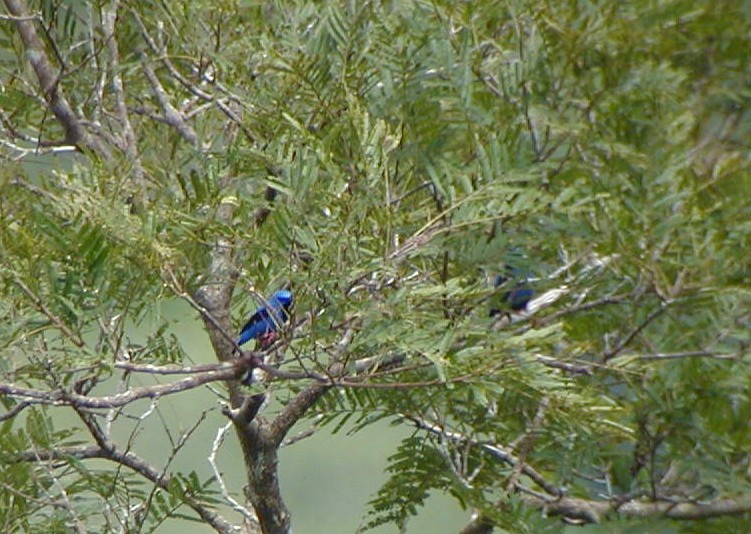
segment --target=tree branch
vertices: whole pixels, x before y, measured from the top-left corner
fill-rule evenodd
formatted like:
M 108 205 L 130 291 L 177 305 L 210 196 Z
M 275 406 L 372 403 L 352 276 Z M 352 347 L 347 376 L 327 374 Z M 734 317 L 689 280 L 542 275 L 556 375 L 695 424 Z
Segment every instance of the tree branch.
M 194 129 L 186 122 L 182 113 L 173 106 L 167 94 L 145 55 L 142 55 L 142 69 L 151 86 L 157 100 L 163 111 L 163 117 L 157 118 L 170 126 L 171 126 L 177 131 L 180 136 L 196 148 L 200 148 L 197 135 Z
M 610 350 L 604 353 L 603 358 L 603 362 L 607 362 L 618 354 L 641 332 L 653 321 L 658 317 L 664 313 L 667 307 L 667 303 L 663 301 L 659 307 L 651 312 L 639 325 L 630 332 L 614 347 Z
M 659 501 L 655 502 L 632 500 L 624 502 L 591 500 L 567 497 L 556 500 L 548 501 L 527 495 L 523 498 L 527 503 L 544 510 L 548 515 L 558 515 L 571 519 L 575 519 L 585 523 L 596 523 L 610 515 L 634 518 L 659 517 L 681 520 L 700 520 L 715 517 L 746 514 L 751 512 L 751 499 L 747 498 L 735 499 L 719 499 L 707 502 L 700 502 L 687 500 L 679 502 Z
M 71 458 L 82 459 L 103 458 L 107 457 L 106 453 L 100 446 L 90 446 L 54 447 L 54 449 L 42 450 L 33 450 L 23 451 L 12 455 L 8 460 L 14 462 L 29 462 L 48 461 L 65 460 Z
M 0 422 L 2 422 L 13 418 L 17 415 L 22 411 L 32 405 L 32 403 L 24 401 L 25 402 L 20 402 L 10 409 L 5 413 L 0 416 Z
M 158 55 L 161 61 L 171 76 L 188 91 L 199 99 L 212 103 L 234 123 L 238 126 L 250 141 L 255 143 L 257 141 L 255 137 L 242 122 L 241 117 L 228 105 L 221 99 L 212 94 L 205 91 L 182 75 L 170 60 L 168 55 L 156 43 L 149 33 L 139 13 L 133 10 L 132 13 L 140 28 L 142 35 L 152 52 Z
M 129 451 L 121 452 L 98 428 L 87 425 L 100 445 L 95 446 L 58 447 L 47 450 L 33 450 L 25 451 L 12 455 L 8 462 L 64 461 L 70 458 L 85 459 L 106 459 L 127 467 L 150 481 L 163 490 L 170 492 L 171 477 L 157 470 L 147 462 Z M 235 527 L 219 515 L 193 497 L 183 494 L 181 497 L 184 503 L 192 509 L 218 532 L 225 534 L 232 534 L 237 533 Z
M 83 347 L 85 343 L 78 333 L 74 332 L 56 315 L 45 305 L 43 300 L 39 297 L 14 273 L 13 276 L 14 281 L 24 294 L 32 301 L 33 305 L 53 323 L 72 343 L 78 347 Z
M 0 393 L 29 402 L 37 404 L 56 405 L 68 405 L 83 409 L 103 409 L 119 407 L 129 404 L 137 400 L 147 398 L 156 398 L 189 390 L 211 382 L 232 380 L 238 378 L 243 371 L 245 364 L 240 360 L 235 363 L 221 365 L 217 371 L 209 371 L 168 384 L 164 384 L 134 388 L 118 394 L 100 397 L 91 397 L 62 390 L 48 391 L 19 387 L 14 384 L 0 383 Z
M 208 459 L 214 473 L 215 478 L 220 487 L 222 495 L 226 502 L 230 504 L 234 510 L 238 512 L 245 517 L 246 521 L 257 525 L 258 521 L 256 515 L 242 505 L 232 496 L 227 488 L 222 475 L 216 462 L 216 458 L 219 450 L 226 436 L 227 432 L 233 423 L 229 422 L 225 426 L 218 430 L 211 449 Z
M 141 206 L 145 203 L 146 187 L 144 170 L 141 163 L 136 136 L 129 118 L 121 72 L 118 46 L 115 31 L 115 23 L 119 6 L 119 0 L 114 0 L 105 7 L 102 14 L 103 26 L 111 67 L 111 84 L 116 103 L 118 119 L 122 130 L 124 150 L 128 161 L 133 167 L 134 180 Z
M 440 425 L 412 415 L 402 414 L 401 416 L 414 424 L 418 428 L 430 432 L 454 442 L 464 443 L 479 447 L 501 461 L 516 469 L 520 469 L 522 474 L 527 476 L 542 488 L 550 495 L 556 498 L 563 495 L 563 490 L 549 482 L 531 466 L 515 457 L 512 453 L 500 445 L 482 442 L 469 437 L 457 432 L 449 431 Z
M 295 397 L 282 411 L 274 420 L 269 430 L 271 439 L 275 446 L 279 446 L 293 425 L 301 418 L 305 411 L 315 404 L 332 386 L 314 384 L 306 388 Z
M 106 160 L 111 158 L 110 152 L 103 143 L 89 134 L 67 100 L 59 84 L 60 80 L 46 53 L 46 49 L 35 28 L 36 17 L 29 15 L 23 0 L 4 0 L 6 6 L 18 31 L 26 51 L 26 55 L 33 68 L 47 105 L 65 131 L 65 142 L 90 150 Z
M 733 353 L 717 352 L 701 350 L 689 351 L 670 353 L 636 354 L 622 354 L 618 357 L 642 360 L 664 360 L 696 358 L 705 358 L 721 360 L 736 360 L 741 358 L 742 353 Z

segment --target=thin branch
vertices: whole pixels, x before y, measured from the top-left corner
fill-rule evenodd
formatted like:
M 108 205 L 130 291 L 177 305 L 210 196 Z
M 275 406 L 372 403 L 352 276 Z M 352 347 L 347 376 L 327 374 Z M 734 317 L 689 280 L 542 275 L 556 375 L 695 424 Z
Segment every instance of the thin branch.
M 346 374 L 344 367 L 338 364 L 325 376 L 310 372 L 306 373 L 285 372 L 262 362 L 257 354 L 252 352 L 243 352 L 241 356 L 228 362 L 195 366 L 178 369 L 171 367 L 160 367 L 149 364 L 135 364 L 127 362 L 116 362 L 115 367 L 128 371 L 167 375 L 184 374 L 195 375 L 170 383 L 134 388 L 109 396 L 93 397 L 63 390 L 48 391 L 22 387 L 9 383 L 0 383 L 0 393 L 19 399 L 30 404 L 63 405 L 75 406 L 85 409 L 109 409 L 121 407 L 144 398 L 153 399 L 193 389 L 212 382 L 235 380 L 249 368 L 259 368 L 277 378 L 292 380 L 311 380 L 315 382 L 298 395 L 301 400 L 290 402 L 280 414 L 278 423 L 274 426 L 275 430 L 283 433 L 278 436 L 281 440 L 292 425 L 326 390 L 335 387 L 385 389 L 399 389 L 435 386 L 466 382 L 478 375 L 474 372 L 444 380 L 438 379 L 419 382 L 373 383 L 366 381 L 376 375 L 367 372 L 377 368 L 380 375 L 397 373 L 403 370 L 398 365 L 404 361 L 404 355 L 393 355 L 388 358 L 365 358 L 356 362 L 351 376 Z
M 75 531 L 79 534 L 87 534 L 87 531 L 83 523 L 74 508 L 68 496 L 68 494 L 64 486 L 54 471 L 54 468 L 45 462 L 41 465 L 46 472 L 48 479 L 53 481 L 53 484 L 60 496 L 63 504 L 63 508 L 67 511 L 71 518 Z M 50 493 L 51 488 L 47 486 L 44 491 L 49 494 L 49 502 L 55 502 Z
M 12 419 L 18 415 L 22 411 L 33 404 L 29 402 L 20 402 L 5 413 L 0 416 L 0 423 L 7 420 Z
M 196 293 L 196 298 L 192 297 L 182 286 L 171 268 L 167 267 L 165 271 L 169 279 L 169 286 L 177 296 L 183 299 L 200 314 L 205 323 L 209 323 L 211 327 L 210 332 L 216 333 L 217 337 L 222 338 L 223 342 L 231 346 L 231 354 L 245 352 L 236 342 L 236 338 L 228 333 L 227 323 L 229 319 L 226 317 L 221 320 L 214 316 L 207 306 L 202 305 L 198 300 L 206 300 L 209 292 L 214 293 L 218 288 L 206 285 L 202 286 Z M 230 254 L 231 247 L 222 239 L 215 247 L 211 257 L 216 264 L 212 263 L 212 269 L 224 269 L 228 266 L 225 262 L 229 259 L 226 255 Z M 227 292 L 232 289 L 223 288 L 222 298 L 228 298 Z
M 530 102 L 529 81 L 524 80 L 520 80 L 519 84 L 521 88 L 522 96 L 522 103 L 524 116 L 533 144 L 533 148 L 536 161 L 541 161 L 541 155 L 542 151 L 536 127 L 530 113 Z M 519 58 L 521 63 L 525 63 L 525 44 L 523 31 L 519 24 L 518 20 L 514 18 L 514 24 L 516 31 L 518 42 L 518 50 Z
M 153 466 L 130 451 L 121 451 L 110 439 L 108 435 L 100 427 L 93 416 L 81 410 L 77 405 L 74 409 L 79 416 L 102 451 L 102 457 L 129 468 L 150 481 L 156 486 L 174 495 L 174 491 L 171 487 L 171 477 L 164 471 L 160 472 Z M 228 534 L 236 532 L 236 528 L 221 516 L 201 503 L 198 499 L 184 492 L 181 496 L 181 501 L 195 511 L 202 519 L 213 527 L 218 532 L 222 534 Z
M 512 491 L 517 487 L 523 468 L 526 464 L 526 459 L 531 451 L 537 438 L 540 428 L 541 428 L 549 406 L 550 401 L 549 397 L 543 397 L 540 402 L 535 416 L 532 422 L 526 429 L 524 433 L 511 444 L 510 449 L 518 451 L 518 462 L 511 475 L 506 486 L 506 491 Z
M 597 300 L 563 309 L 539 319 L 535 325 L 526 325 L 514 331 L 514 334 L 521 334 L 532 328 L 547 325 L 553 323 L 562 317 L 572 314 L 597 308 L 604 305 L 623 304 L 630 301 L 630 296 L 611 296 L 602 298 Z
M 229 503 L 233 509 L 241 514 L 248 521 L 252 523 L 257 523 L 257 515 L 244 506 L 243 506 L 235 499 L 231 495 L 224 482 L 224 479 L 216 463 L 216 457 L 229 429 L 230 429 L 234 423 L 230 422 L 218 430 L 211 449 L 208 459 L 214 473 L 214 477 L 218 483 L 225 501 Z
M 539 363 L 548 367 L 563 370 L 575 374 L 588 376 L 593 374 L 593 365 L 587 363 L 581 364 L 573 363 L 565 361 L 561 361 L 549 356 L 538 354 L 535 357 Z
M 8 462 L 24 462 L 53 461 L 66 460 L 70 458 L 83 459 L 102 458 L 106 458 L 106 453 L 100 446 L 81 446 L 61 447 L 59 446 L 52 449 L 44 450 L 29 450 L 9 455 Z
M 190 106 L 182 106 L 180 111 L 187 121 L 203 113 L 215 105 L 211 102 L 206 102 L 202 104 L 192 108 L 192 110 Z M 195 96 L 194 99 L 198 100 Z
M 27 296 L 32 302 L 35 307 L 43 314 L 58 328 L 62 331 L 64 335 L 72 341 L 79 348 L 85 345 L 83 339 L 76 333 L 71 330 L 58 316 L 54 314 L 36 294 L 14 273 L 13 278 L 16 284 Z
M 47 391 L 19 387 L 14 384 L 0 383 L 0 393 L 37 404 L 58 405 L 68 405 L 83 409 L 101 409 L 121 407 L 143 398 L 156 398 L 196 388 L 211 382 L 237 379 L 243 371 L 245 365 L 242 360 L 238 360 L 235 364 L 221 364 L 216 371 L 210 371 L 171 383 L 136 388 L 114 395 L 98 397 L 91 397 L 61 390 Z
M 86 27 L 88 34 L 86 39 L 89 50 L 89 56 L 91 59 L 92 72 L 97 73 L 96 80 L 90 94 L 91 104 L 91 120 L 95 124 L 98 131 L 101 131 L 101 118 L 103 106 L 104 90 L 107 78 L 107 69 L 106 62 L 100 62 L 99 55 L 100 50 L 96 39 L 99 29 L 94 27 L 97 25 L 96 19 L 99 14 L 99 8 L 89 3 L 87 7 Z
M 151 364 L 138 364 L 125 361 L 119 361 L 114 364 L 115 368 L 121 369 L 130 372 L 150 374 L 165 375 L 198 374 L 206 372 L 223 370 L 228 368 L 229 363 L 198 364 L 194 366 L 180 367 L 172 365 L 162 366 Z
M 667 360 L 689 358 L 706 358 L 722 360 L 738 360 L 742 355 L 735 353 L 727 353 L 699 350 L 697 351 L 690 351 L 670 353 L 638 354 L 620 354 L 619 357 L 642 360 Z
M 167 475 L 167 471 L 179 453 L 188 442 L 189 438 L 196 432 L 201 423 L 205 421 L 208 413 L 212 409 L 202 410 L 200 415 L 190 428 L 182 432 L 179 438 L 175 441 L 173 438 L 166 422 L 163 418 L 161 419 L 163 427 L 171 445 L 171 451 L 165 462 L 163 462 L 162 473 L 162 479 Z M 140 433 L 140 426 L 146 418 L 155 412 L 161 417 L 158 408 L 158 401 L 154 400 L 152 404 L 151 408 L 138 417 L 138 423 L 133 428 L 125 449 L 130 450 L 133 448 L 136 435 Z M 144 510 L 148 510 L 152 507 L 154 498 L 156 497 L 158 486 L 154 485 L 149 494 L 146 500 L 140 503 Z M 145 513 L 139 521 L 139 530 L 142 526 L 143 522 L 146 518 Z
M 688 500 L 676 502 L 670 501 L 660 501 L 652 502 L 634 499 L 624 502 L 616 500 L 609 501 L 591 500 L 567 497 L 551 501 L 529 496 L 524 499 L 529 504 L 544 510 L 549 515 L 557 515 L 587 523 L 596 523 L 610 515 L 635 518 L 658 517 L 682 520 L 700 520 L 715 517 L 746 514 L 751 512 L 751 499 L 747 498 L 731 499 L 721 499 L 705 502 L 698 502 L 694 500 Z
M 39 14 L 30 15 L 22 16 L 16 16 L 4 14 L 0 14 L 0 20 L 17 22 L 18 21 L 41 21 L 41 15 Z
M 476 378 L 481 374 L 476 371 L 455 377 L 446 379 L 438 379 L 422 381 L 406 382 L 392 382 L 388 383 L 382 382 L 369 382 L 365 381 L 371 375 L 366 375 L 362 377 L 353 377 L 349 379 L 340 379 L 335 377 L 330 380 L 330 385 L 338 387 L 387 390 L 392 389 L 403 389 L 426 388 L 456 384 L 467 383 Z M 401 371 L 399 369 L 392 369 L 389 374 Z M 433 364 L 425 364 L 429 366 Z
M 431 188 L 435 189 L 433 182 L 429 181 L 425 181 L 412 189 L 406 192 L 398 198 L 392 200 L 388 203 L 390 206 L 397 205 L 405 199 L 413 194 L 414 194 L 425 188 Z
M 402 414 L 402 417 L 412 422 L 418 428 L 432 433 L 458 443 L 467 443 L 482 449 L 503 462 L 512 467 L 521 469 L 521 472 L 532 480 L 549 494 L 557 498 L 563 495 L 563 490 L 549 482 L 533 468 L 513 455 L 509 450 L 497 444 L 482 442 L 458 432 L 446 430 L 443 426 L 412 415 Z
M 660 306 L 660 307 L 654 310 L 635 328 L 627 335 L 614 347 L 610 350 L 604 353 L 603 358 L 604 363 L 608 361 L 617 355 L 640 333 L 653 321 L 658 317 L 664 313 L 667 307 L 667 303 L 663 301 Z
M 281 443 L 280 447 L 285 447 L 290 446 L 298 442 L 308 438 L 315 434 L 320 428 L 320 423 L 324 418 L 323 414 L 318 414 L 313 420 L 313 422 L 310 427 L 286 439 Z
M 327 383 L 310 385 L 297 395 L 278 415 L 270 425 L 269 434 L 270 440 L 278 446 L 282 443 L 286 435 L 292 427 L 302 416 L 313 405 L 333 386 L 342 384 L 336 379 L 347 371 L 339 361 L 350 343 L 354 335 L 354 329 L 349 327 L 337 344 L 337 348 L 333 357 L 334 363 L 330 369 L 331 376 Z M 386 368 L 398 365 L 405 360 L 403 354 L 395 354 L 386 359 L 376 358 L 362 359 L 355 364 L 354 372 L 358 375 L 375 368 Z
M 114 448 L 111 450 L 106 451 L 106 458 L 131 469 L 158 486 L 162 489 L 168 492 L 173 493 L 170 487 L 171 481 L 171 477 L 160 472 L 155 469 L 145 461 L 139 458 L 131 452 L 121 452 Z M 198 515 L 218 532 L 224 534 L 234 534 L 239 530 L 214 511 L 208 506 L 201 503 L 195 498 L 187 494 L 183 493 L 180 498 L 185 504 L 195 511 Z
M 11 159 L 14 161 L 19 161 L 31 155 L 36 156 L 50 154 L 54 154 L 70 152 L 75 152 L 79 149 L 72 145 L 47 146 L 45 147 L 41 146 L 44 142 L 37 142 L 33 147 L 23 147 L 4 139 L 0 139 L 0 144 L 18 153 Z
M 197 135 L 195 131 L 186 121 L 182 113 L 173 106 L 164 88 L 150 64 L 148 58 L 142 54 L 142 69 L 151 86 L 157 100 L 163 111 L 163 116 L 159 119 L 171 126 L 177 131 L 179 135 L 196 148 L 200 148 Z

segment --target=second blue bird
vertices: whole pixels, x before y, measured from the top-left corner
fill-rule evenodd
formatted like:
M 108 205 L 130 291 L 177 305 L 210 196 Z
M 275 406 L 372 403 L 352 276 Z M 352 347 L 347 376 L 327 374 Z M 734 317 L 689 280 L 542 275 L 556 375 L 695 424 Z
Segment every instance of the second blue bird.
M 506 285 L 508 281 L 514 281 L 514 286 L 501 294 L 501 299 L 505 307 L 509 308 L 513 311 L 518 312 L 526 309 L 527 305 L 534 296 L 534 292 L 530 287 L 526 285 L 526 281 L 510 280 L 515 273 L 512 268 L 507 267 L 507 275 L 496 275 L 493 286 L 496 288 Z M 497 307 L 491 307 L 489 315 L 492 317 L 503 312 Z
M 242 345 L 247 342 L 254 339 L 258 339 L 262 348 L 268 347 L 276 338 L 276 333 L 280 326 L 288 321 L 294 300 L 292 293 L 285 289 L 276 291 L 266 302 L 264 306 L 259 307 L 242 328 L 237 341 L 237 345 Z

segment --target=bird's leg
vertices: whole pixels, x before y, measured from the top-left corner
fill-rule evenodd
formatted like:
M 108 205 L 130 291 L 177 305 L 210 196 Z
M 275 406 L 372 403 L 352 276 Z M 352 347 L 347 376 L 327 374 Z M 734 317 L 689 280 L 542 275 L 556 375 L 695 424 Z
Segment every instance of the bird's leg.
M 266 349 L 272 345 L 276 340 L 278 336 L 277 332 L 273 331 L 269 331 L 259 336 L 260 349 L 262 350 Z

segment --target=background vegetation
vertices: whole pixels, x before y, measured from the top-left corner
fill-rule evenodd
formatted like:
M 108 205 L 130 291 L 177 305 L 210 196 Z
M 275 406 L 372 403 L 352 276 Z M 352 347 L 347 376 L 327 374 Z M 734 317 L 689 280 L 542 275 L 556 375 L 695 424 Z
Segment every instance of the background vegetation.
M 279 449 L 325 429 L 361 431 L 386 422 L 400 427 L 403 437 L 389 458 L 388 479 L 363 514 L 363 529 L 387 524 L 404 532 L 430 493 L 447 495 L 468 511 L 463 533 L 556 531 L 569 522 L 658 531 L 749 530 L 751 259 L 751 179 L 749 175 L 749 43 L 751 11 L 745 4 L 692 1 L 290 1 L 84 2 L 5 0 L 0 22 L 0 196 L 0 331 L 1 361 L 0 522 L 6 532 L 146 532 L 168 528 L 174 519 L 193 518 L 220 532 L 288 533 L 296 518 L 278 487 Z M 268 354 L 238 353 L 232 338 L 261 297 L 284 285 L 292 286 L 297 303 L 290 327 Z M 210 461 L 236 442 L 245 464 L 244 482 L 226 482 L 219 468 L 206 478 L 178 459 L 199 439 L 218 399 L 226 417 L 209 419 Z M 511 265 L 537 294 L 526 312 L 487 317 L 489 308 L 505 302 L 488 281 Z M 209 335 L 212 353 L 196 356 L 193 336 L 173 333 L 158 311 L 179 301 Z M 169 396 L 175 403 L 200 388 L 207 411 L 164 418 L 161 406 Z M 266 377 L 247 389 L 235 379 L 248 367 L 262 367 Z M 146 442 L 140 428 L 156 421 L 165 433 Z

